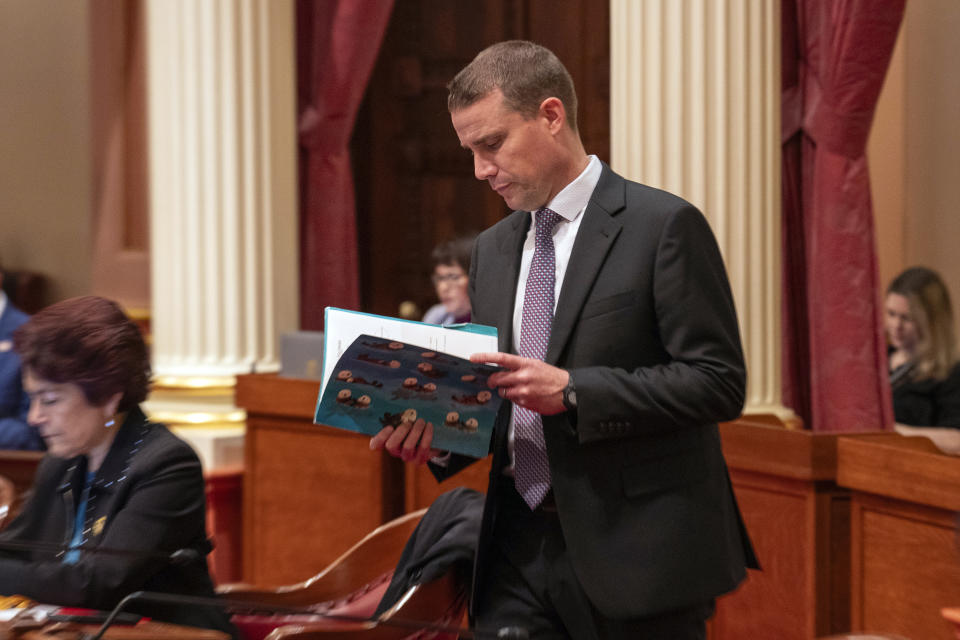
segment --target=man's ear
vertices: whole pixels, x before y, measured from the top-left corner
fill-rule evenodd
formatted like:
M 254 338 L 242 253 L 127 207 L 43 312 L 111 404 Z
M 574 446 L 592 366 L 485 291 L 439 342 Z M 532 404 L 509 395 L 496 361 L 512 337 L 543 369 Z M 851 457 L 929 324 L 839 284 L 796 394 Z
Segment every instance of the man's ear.
M 548 127 L 552 133 L 556 133 L 560 131 L 566 123 L 566 115 L 564 106 L 561 100 L 555 97 L 548 97 L 540 104 L 539 115 L 546 120 Z

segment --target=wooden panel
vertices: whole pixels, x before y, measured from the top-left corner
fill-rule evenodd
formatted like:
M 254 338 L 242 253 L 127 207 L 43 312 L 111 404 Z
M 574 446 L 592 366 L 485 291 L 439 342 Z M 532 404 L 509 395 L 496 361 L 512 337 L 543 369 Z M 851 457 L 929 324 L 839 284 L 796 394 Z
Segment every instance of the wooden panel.
M 430 506 L 437 497 L 446 492 L 461 486 L 471 488 L 485 493 L 488 485 L 492 456 L 488 456 L 485 460 L 480 460 L 439 484 L 426 466 L 419 466 L 407 465 L 405 472 L 405 509 L 409 512 Z
M 720 425 L 725 458 L 730 467 L 801 480 L 823 480 L 832 481 L 836 475 L 837 435 L 787 429 L 747 417 Z
M 149 309 L 151 304 L 148 171 L 145 49 L 146 37 L 146 10 L 144 0 L 133 0 L 121 3 L 90 2 L 90 65 L 98 71 L 90 75 L 90 129 L 92 172 L 95 196 L 91 220 L 91 289 L 95 294 L 121 301 L 126 308 Z
M 845 595 L 837 599 L 836 592 L 845 594 L 846 544 L 833 545 L 832 531 L 845 533 L 846 497 L 830 485 L 819 486 L 813 483 L 745 471 L 731 470 L 731 477 L 739 504 L 763 571 L 750 571 L 747 580 L 733 593 L 718 600 L 716 614 L 711 624 L 710 638 L 771 638 L 804 640 L 848 625 L 848 609 Z M 832 585 L 839 577 L 841 585 Z
M 939 613 L 940 608 L 960 604 L 960 556 L 957 545 L 955 512 L 910 504 L 857 492 L 853 496 L 852 626 L 856 630 L 875 630 L 929 640 L 954 638 L 954 634 Z
M 826 594 L 818 600 L 818 633 L 831 633 L 851 628 L 851 502 L 849 492 L 843 489 L 837 489 L 829 503 L 829 525 L 820 527 L 818 549 L 828 549 L 830 554 L 827 566 L 820 570 L 822 559 L 820 553 L 813 558 L 818 568 L 818 579 L 817 594 Z
M 247 410 L 248 414 L 280 416 L 305 419 L 312 424 L 317 399 L 320 387 L 320 380 L 314 380 L 283 377 L 271 374 L 238 375 L 235 396 L 237 405 Z
M 386 468 L 392 461 L 369 450 L 367 437 L 333 429 L 298 425 L 276 419 L 253 417 L 248 420 L 245 492 L 244 534 L 245 542 L 245 579 L 256 584 L 283 584 L 305 579 L 320 570 L 385 520 L 383 476 Z
M 850 630 L 850 499 L 848 490 L 836 486 L 838 436 L 784 428 L 765 418 L 749 417 L 720 425 L 724 453 L 737 499 L 763 571 L 750 571 L 747 579 L 736 592 L 718 599 L 717 612 L 709 627 L 710 640 L 771 637 L 804 639 Z
M 244 499 L 244 580 L 258 584 L 283 584 L 302 580 L 319 571 L 380 524 L 401 514 L 403 506 L 402 463 L 384 454 L 371 453 L 366 436 L 311 423 L 319 385 L 317 381 L 283 378 L 273 375 L 238 376 L 237 404 L 248 411 L 245 456 Z
M 578 96 L 578 126 L 586 151 L 609 163 L 610 133 L 610 68 L 609 36 L 610 24 L 609 3 L 589 2 L 585 0 L 567 0 L 559 12 L 555 0 L 530 0 L 525 37 L 550 48 L 564 63 L 574 80 Z
M 851 619 L 854 630 L 874 630 L 933 640 L 953 637 L 948 624 L 940 617 L 939 608 L 960 603 L 960 548 L 957 543 L 957 514 L 960 509 L 960 459 L 940 453 L 929 440 L 889 433 L 856 438 L 846 437 L 838 439 L 838 483 L 852 490 L 851 541 Z
M 710 638 L 775 637 L 800 640 L 811 636 L 813 611 L 809 596 L 813 591 L 813 577 L 808 570 L 807 555 L 813 553 L 814 542 L 807 521 L 812 508 L 813 492 L 799 483 L 734 472 L 733 479 L 739 504 L 763 568 L 762 572 L 752 571 L 733 597 L 720 599 Z M 767 518 L 769 513 L 779 513 L 776 519 Z M 791 545 L 782 545 L 783 540 L 791 540 Z
M 905 437 L 895 433 L 887 433 L 880 435 L 840 438 L 838 445 L 838 483 L 850 488 L 889 497 L 954 511 L 960 511 L 960 459 L 942 454 L 928 439 L 920 437 Z

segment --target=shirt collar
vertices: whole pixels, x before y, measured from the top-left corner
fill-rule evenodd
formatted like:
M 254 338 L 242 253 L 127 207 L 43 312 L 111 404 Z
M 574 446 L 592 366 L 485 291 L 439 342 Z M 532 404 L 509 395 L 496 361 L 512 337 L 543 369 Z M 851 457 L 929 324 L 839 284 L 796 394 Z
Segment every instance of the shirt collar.
M 559 192 L 546 206 L 568 221 L 574 221 L 586 207 L 602 173 L 602 164 L 595 155 L 590 155 L 588 165 L 576 178 Z

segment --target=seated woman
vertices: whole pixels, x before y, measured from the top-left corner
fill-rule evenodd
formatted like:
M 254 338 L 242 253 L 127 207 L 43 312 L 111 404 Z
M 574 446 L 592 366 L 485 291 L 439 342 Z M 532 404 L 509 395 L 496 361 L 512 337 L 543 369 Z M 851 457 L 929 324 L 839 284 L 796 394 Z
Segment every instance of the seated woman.
M 474 236 L 470 235 L 443 242 L 435 247 L 431 256 L 434 265 L 432 279 L 440 303 L 430 307 L 423 318 L 423 322 L 442 325 L 469 322 L 471 315 L 471 305 L 468 292 L 468 280 Z
M 905 435 L 920 435 L 928 437 L 941 449 L 949 453 L 960 454 L 960 373 L 949 293 L 941 278 L 933 270 L 914 266 L 897 276 L 888 287 L 885 303 L 885 325 L 889 346 L 889 369 L 897 431 Z
M 108 610 L 133 591 L 144 590 L 212 597 L 214 593 L 205 558 L 211 549 L 205 530 L 205 487 L 200 462 L 192 449 L 163 426 L 149 422 L 137 404 L 146 398 L 151 370 L 146 348 L 139 330 L 113 301 L 91 296 L 66 300 L 42 310 L 14 333 L 14 346 L 23 361 L 24 387 L 30 398 L 28 421 L 44 439 L 48 452 L 39 465 L 31 494 L 19 515 L 0 536 L 0 594 L 19 594 L 45 603 Z M 226 613 L 216 608 L 136 603 L 129 609 L 158 620 L 233 632 Z

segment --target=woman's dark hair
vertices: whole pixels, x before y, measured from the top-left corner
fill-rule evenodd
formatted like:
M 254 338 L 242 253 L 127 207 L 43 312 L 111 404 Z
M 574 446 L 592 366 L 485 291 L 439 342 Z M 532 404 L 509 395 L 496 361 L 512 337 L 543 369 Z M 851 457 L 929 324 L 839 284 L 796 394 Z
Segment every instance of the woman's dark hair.
M 433 267 L 444 265 L 460 265 L 466 274 L 470 271 L 472 250 L 475 238 L 475 234 L 469 234 L 452 239 L 438 244 L 432 251 L 431 256 Z
M 31 374 L 52 382 L 76 384 L 90 404 L 101 407 L 115 392 L 123 393 L 117 411 L 129 411 L 146 398 L 151 372 L 147 349 L 139 329 L 123 312 L 115 302 L 96 296 L 86 296 L 68 299 L 44 308 L 13 333 L 14 347 L 20 356 L 24 370 L 29 370 Z

